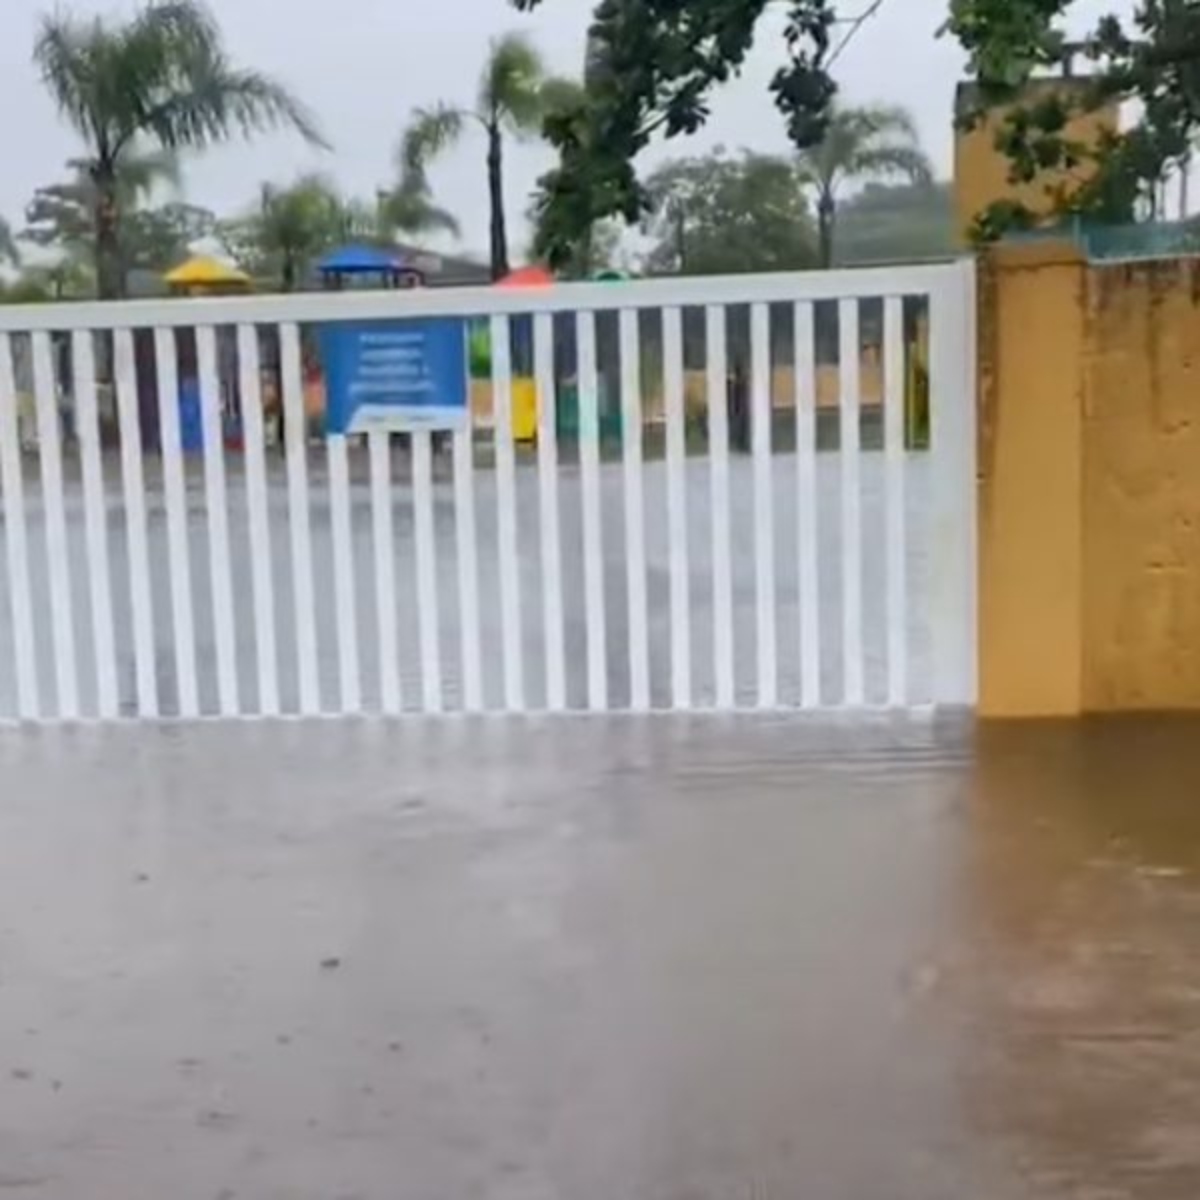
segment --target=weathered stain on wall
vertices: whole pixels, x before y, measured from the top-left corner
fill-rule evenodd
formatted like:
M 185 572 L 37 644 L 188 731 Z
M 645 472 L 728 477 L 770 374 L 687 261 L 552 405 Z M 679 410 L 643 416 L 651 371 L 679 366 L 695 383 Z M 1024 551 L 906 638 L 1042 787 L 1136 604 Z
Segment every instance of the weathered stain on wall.
M 1084 491 L 1084 708 L 1091 710 L 1200 707 L 1200 261 L 1175 260 L 1092 269 L 1088 272 L 1086 409 L 1083 433 Z

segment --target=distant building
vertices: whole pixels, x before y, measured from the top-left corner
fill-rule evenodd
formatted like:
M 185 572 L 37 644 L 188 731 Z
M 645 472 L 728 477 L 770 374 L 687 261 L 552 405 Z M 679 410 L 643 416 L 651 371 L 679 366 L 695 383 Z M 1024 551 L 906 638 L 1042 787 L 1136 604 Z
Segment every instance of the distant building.
M 441 254 L 416 245 L 396 242 L 396 248 L 404 259 L 425 275 L 429 287 L 485 286 L 491 283 L 491 273 L 487 264 L 465 257 Z

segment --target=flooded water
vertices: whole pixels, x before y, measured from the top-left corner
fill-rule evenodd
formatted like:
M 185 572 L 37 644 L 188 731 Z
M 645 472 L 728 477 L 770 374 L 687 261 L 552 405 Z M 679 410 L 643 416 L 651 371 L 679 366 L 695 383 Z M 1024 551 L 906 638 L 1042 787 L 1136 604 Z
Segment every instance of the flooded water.
M 1147 722 L 975 729 L 893 721 L 865 724 L 663 717 L 637 721 L 342 723 L 22 731 L 0 733 L 0 1191 L 59 1200 L 616 1200 L 1195 1200 L 1200 1177 L 1200 723 Z
M 932 699 L 930 462 L 928 454 L 912 453 L 906 470 L 908 675 L 913 703 Z M 730 461 L 732 618 L 737 696 L 743 706 L 756 703 L 756 547 L 752 464 L 741 454 Z M 712 527 L 708 462 L 693 457 L 686 469 L 692 674 L 696 703 L 711 706 L 715 694 Z M 887 698 L 885 488 L 883 456 L 870 452 L 862 458 L 863 634 L 867 702 L 881 705 Z M 800 703 L 799 538 L 795 455 L 776 455 L 773 465 L 779 693 L 784 704 Z M 609 463 L 600 470 L 607 683 L 613 707 L 627 707 L 630 691 L 624 475 L 620 463 Z M 658 460 L 643 469 L 651 701 L 665 708 L 671 700 L 671 565 L 665 464 Z M 837 705 L 842 695 L 842 534 L 838 456 L 824 453 L 818 459 L 819 616 L 823 703 Z M 519 638 L 528 703 L 544 708 L 546 675 L 537 470 L 530 462 L 517 470 L 515 490 L 521 614 Z M 568 704 L 583 709 L 587 700 L 587 638 L 585 614 L 581 484 L 578 467 L 563 465 L 558 481 Z M 324 712 L 339 710 L 338 616 L 335 607 L 335 562 L 324 454 L 315 449 L 310 454 L 310 497 L 318 667 Z M 496 472 L 481 468 L 474 478 L 485 702 L 495 709 L 504 703 Z M 405 707 L 420 708 L 422 677 L 412 490 L 397 459 L 393 492 L 399 670 Z M 434 498 L 441 680 L 447 707 L 461 706 L 461 638 L 453 485 L 449 462 L 440 463 Z M 187 528 L 202 713 L 217 713 L 217 658 L 202 463 L 192 461 Z M 229 530 L 239 690 L 248 711 L 258 704 L 251 556 L 246 491 L 239 460 L 230 459 Z M 270 527 L 281 697 L 285 712 L 299 709 L 294 599 L 286 491 L 281 462 L 271 459 Z M 159 487 L 149 487 L 148 553 L 154 625 L 154 665 L 162 712 L 178 712 L 167 519 Z M 364 706 L 377 712 L 381 694 L 369 487 L 353 486 L 352 551 Z M 136 678 L 128 542 L 115 462 L 108 462 L 108 531 L 120 700 L 125 713 L 136 713 Z M 94 712 L 96 693 L 88 563 L 81 491 L 73 485 L 67 497 L 73 624 L 84 712 Z M 55 696 L 49 573 L 41 489 L 28 477 L 29 554 L 40 690 L 49 708 Z M 0 721 L 17 713 L 4 521 L 0 513 Z M 355 453 L 356 473 L 365 475 L 365 465 Z

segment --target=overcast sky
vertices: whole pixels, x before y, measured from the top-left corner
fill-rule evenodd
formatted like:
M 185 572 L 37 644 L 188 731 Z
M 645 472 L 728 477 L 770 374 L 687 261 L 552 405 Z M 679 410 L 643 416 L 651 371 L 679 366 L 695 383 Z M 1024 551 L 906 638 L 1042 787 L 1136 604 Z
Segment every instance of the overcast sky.
M 547 0 L 533 16 L 519 14 L 501 0 L 210 0 L 234 58 L 286 80 L 315 111 L 335 149 L 331 155 L 313 152 L 291 137 L 263 139 L 210 152 L 187 163 L 186 198 L 225 214 L 249 205 L 261 180 L 284 181 L 303 170 L 318 169 L 336 176 L 345 191 L 369 194 L 388 178 L 396 136 L 412 108 L 441 100 L 470 101 L 490 39 L 510 29 L 528 29 L 554 70 L 575 73 L 581 69 L 585 29 L 594 0 Z M 963 64 L 955 45 L 934 35 L 945 14 L 947 0 L 885 0 L 878 14 L 864 27 L 838 63 L 837 74 L 848 102 L 885 101 L 910 107 L 939 170 L 948 174 L 951 160 L 950 101 Z M 39 17 L 54 0 L 0 0 L 0 212 L 17 224 L 32 189 L 61 175 L 63 160 L 80 149 L 53 109 L 28 59 Z M 763 150 L 786 150 L 786 139 L 765 87 L 781 56 L 777 23 L 766 22 L 744 75 L 716 96 L 713 118 L 702 134 L 654 148 L 645 161 L 676 153 L 695 153 L 719 144 Z M 478 250 L 486 244 L 486 201 L 482 144 L 469 139 L 438 168 L 433 179 L 439 201 L 457 213 L 463 225 L 463 246 Z M 534 181 L 549 159 L 543 149 L 522 146 L 511 153 L 507 179 L 510 212 L 518 220 Z M 74 0 L 69 7 L 82 12 L 130 12 L 136 0 Z M 1128 8 L 1128 0 L 1077 0 L 1077 20 L 1092 17 L 1099 9 Z M 866 9 L 869 0 L 845 0 L 842 11 L 849 16 Z

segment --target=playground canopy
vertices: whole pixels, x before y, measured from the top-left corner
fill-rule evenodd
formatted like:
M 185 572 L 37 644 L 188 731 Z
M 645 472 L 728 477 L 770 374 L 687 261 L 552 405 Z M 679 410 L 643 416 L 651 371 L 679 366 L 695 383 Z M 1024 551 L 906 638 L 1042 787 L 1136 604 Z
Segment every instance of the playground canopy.
M 515 269 L 498 281 L 495 286 L 502 287 L 540 287 L 551 286 L 556 282 L 552 272 L 541 266 L 533 265 Z
M 410 288 L 424 286 L 426 279 L 422 270 L 410 264 L 400 252 L 392 247 L 379 247 L 367 244 L 349 244 L 329 252 L 315 265 L 327 288 L 358 287 Z
M 198 255 L 190 258 L 164 275 L 164 282 L 173 287 L 187 288 L 192 287 L 249 287 L 252 281 L 246 273 L 231 265 L 210 256 Z
M 334 249 L 318 261 L 317 270 L 323 274 L 388 274 L 406 269 L 406 264 L 401 256 L 394 251 L 363 244 L 351 244 Z

